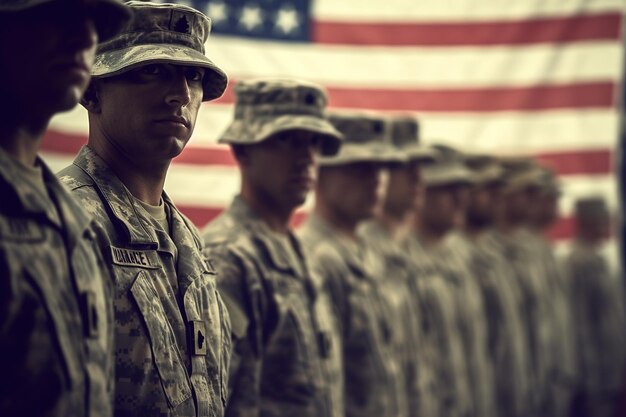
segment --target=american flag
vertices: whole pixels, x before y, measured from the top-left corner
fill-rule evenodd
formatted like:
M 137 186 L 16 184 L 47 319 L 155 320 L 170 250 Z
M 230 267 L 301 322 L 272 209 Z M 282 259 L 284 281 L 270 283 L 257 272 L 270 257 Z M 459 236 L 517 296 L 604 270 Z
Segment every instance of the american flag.
M 201 227 L 221 211 L 239 190 L 238 172 L 228 148 L 215 144 L 218 137 L 233 118 L 233 85 L 237 80 L 262 76 L 294 77 L 318 82 L 328 89 L 331 108 L 372 109 L 388 112 L 414 112 L 419 119 L 424 143 L 444 143 L 469 151 L 534 156 L 557 171 L 563 185 L 562 217 L 550 233 L 555 240 L 571 238 L 573 202 L 581 196 L 603 195 L 614 210 L 619 205 L 614 167 L 620 120 L 618 105 L 623 71 L 622 21 L 626 4 L 625 0 L 525 0 L 516 2 L 497 0 L 199 0 L 180 2 L 195 7 L 212 18 L 213 32 L 206 46 L 208 56 L 228 73 L 231 86 L 220 100 L 203 104 L 192 139 L 184 153 L 173 161 L 165 188 L 181 210 Z M 43 156 L 56 170 L 68 165 L 82 144 L 86 143 L 87 117 L 82 107 L 54 118 L 43 142 Z

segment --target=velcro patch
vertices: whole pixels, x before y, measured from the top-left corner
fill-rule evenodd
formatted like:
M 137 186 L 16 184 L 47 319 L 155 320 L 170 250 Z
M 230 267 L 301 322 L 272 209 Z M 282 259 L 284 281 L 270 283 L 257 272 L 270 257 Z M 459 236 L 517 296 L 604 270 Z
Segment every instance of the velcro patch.
M 27 219 L 0 218 L 0 239 L 16 241 L 31 242 L 41 241 L 44 238 L 43 231 L 36 221 Z
M 112 259 L 113 263 L 119 265 L 137 267 L 147 269 L 160 269 L 159 257 L 155 250 L 134 250 L 110 246 Z

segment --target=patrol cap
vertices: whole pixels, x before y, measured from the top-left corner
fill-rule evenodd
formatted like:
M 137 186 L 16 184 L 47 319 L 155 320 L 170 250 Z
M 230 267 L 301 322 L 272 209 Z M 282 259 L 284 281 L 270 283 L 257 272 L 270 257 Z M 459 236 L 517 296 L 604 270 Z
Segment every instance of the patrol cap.
M 426 187 L 437 187 L 455 185 L 469 185 L 474 184 L 474 180 L 472 171 L 468 169 L 464 162 L 463 154 L 459 151 L 451 147 L 443 145 L 433 145 L 432 148 L 438 155 L 436 161 L 426 166 L 423 171 L 424 179 L 424 183 Z
M 108 40 L 121 30 L 128 22 L 131 19 L 132 13 L 130 9 L 122 4 L 120 0 L 0 0 L 0 14 L 19 12 L 25 12 L 40 5 L 49 4 L 54 4 L 68 9 L 76 6 L 86 7 L 94 21 L 99 40 L 100 42 Z
M 219 142 L 233 145 L 249 145 L 261 142 L 278 133 L 289 131 L 307 131 L 319 134 L 322 138 L 322 155 L 334 155 L 339 148 L 342 136 L 325 117 L 325 108 L 327 104 L 327 97 L 325 91 L 316 84 L 300 80 L 286 79 L 255 79 L 237 82 L 234 89 L 236 97 L 234 120 L 224 133 L 220 136 Z
M 405 154 L 407 161 L 435 161 L 436 152 L 432 149 L 421 145 L 419 140 L 420 134 L 419 123 L 417 119 L 409 115 L 392 116 L 390 121 L 391 125 L 391 140 L 394 146 L 400 150 Z
M 204 45 L 210 35 L 211 20 L 200 12 L 190 7 L 178 4 L 131 1 L 126 4 L 131 7 L 135 16 L 120 34 L 109 40 L 99 44 L 92 73 L 93 78 L 100 78 L 116 76 L 140 66 L 153 63 L 166 63 L 201 67 L 207 69 L 203 81 L 203 102 L 222 96 L 227 84 L 227 75 L 206 57 Z
M 504 170 L 495 157 L 487 154 L 464 154 L 464 160 L 466 165 L 472 172 L 475 185 L 482 185 L 499 184 L 503 182 Z
M 330 112 L 328 117 L 333 126 L 343 134 L 344 140 L 339 151 L 335 156 L 319 158 L 319 166 L 336 166 L 362 162 L 379 162 L 384 163 L 403 162 L 407 160 L 402 152 L 395 148 L 391 142 L 389 119 L 377 113 L 361 111 L 357 112 Z

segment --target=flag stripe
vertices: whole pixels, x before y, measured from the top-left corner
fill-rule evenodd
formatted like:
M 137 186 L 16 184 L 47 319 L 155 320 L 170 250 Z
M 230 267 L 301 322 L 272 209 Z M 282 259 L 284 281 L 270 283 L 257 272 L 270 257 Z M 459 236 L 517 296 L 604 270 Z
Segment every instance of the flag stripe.
M 588 150 L 546 153 L 534 155 L 539 161 L 552 168 L 560 175 L 591 175 L 612 173 L 613 155 L 610 149 L 594 149 Z M 173 164 L 181 164 L 205 166 L 221 165 L 226 166 L 235 166 L 235 162 L 229 148 L 225 146 L 216 145 L 211 147 L 187 147 L 181 155 L 173 160 Z M 66 155 L 75 155 L 86 142 L 86 136 L 70 134 L 50 129 L 43 138 L 41 149 L 45 152 Z
M 397 22 L 378 22 L 364 23 L 325 21 L 314 20 L 312 24 L 312 40 L 318 43 L 329 44 L 391 46 L 479 46 L 522 45 L 546 43 L 564 43 L 595 40 L 614 40 L 619 38 L 621 18 L 620 13 L 607 13 L 605 14 L 570 16 L 543 18 L 515 21 L 463 22 L 436 23 L 412 22 L 407 23 Z

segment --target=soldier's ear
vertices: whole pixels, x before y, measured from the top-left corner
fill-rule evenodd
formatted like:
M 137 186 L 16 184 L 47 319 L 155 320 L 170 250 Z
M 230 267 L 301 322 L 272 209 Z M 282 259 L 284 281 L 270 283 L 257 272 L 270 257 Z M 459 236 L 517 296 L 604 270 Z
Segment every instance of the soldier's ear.
M 92 113 L 100 113 L 99 87 L 96 80 L 92 80 L 83 95 L 81 99 L 80 104 L 87 110 Z

